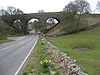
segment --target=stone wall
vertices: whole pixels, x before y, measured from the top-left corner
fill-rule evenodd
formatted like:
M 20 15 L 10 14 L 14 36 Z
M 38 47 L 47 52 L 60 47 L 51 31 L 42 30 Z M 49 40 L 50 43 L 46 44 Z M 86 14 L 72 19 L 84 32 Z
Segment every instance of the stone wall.
M 55 46 L 48 41 L 47 40 L 48 47 L 49 45 L 49 49 L 51 53 L 51 56 L 53 57 L 51 57 L 53 61 L 55 64 L 54 64 L 56 68 L 57 68 L 61 71 L 59 72 L 62 72 L 62 75 L 87 75 L 89 74 L 85 73 L 85 71 L 79 67 L 79 66 L 75 64 L 76 60 L 73 59 L 66 54 L 65 54 L 62 52 Z

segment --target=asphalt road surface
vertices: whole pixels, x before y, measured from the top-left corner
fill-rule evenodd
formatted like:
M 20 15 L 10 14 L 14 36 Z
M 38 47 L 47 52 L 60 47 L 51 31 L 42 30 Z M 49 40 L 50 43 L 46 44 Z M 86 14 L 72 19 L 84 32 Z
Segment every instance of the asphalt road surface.
M 16 41 L 7 43 L 5 44 L 0 45 L 0 75 L 14 75 L 16 71 L 17 71 L 19 67 L 26 57 L 30 51 L 32 47 L 36 41 L 38 37 L 38 35 L 29 35 L 22 37 L 18 39 L 17 37 Z

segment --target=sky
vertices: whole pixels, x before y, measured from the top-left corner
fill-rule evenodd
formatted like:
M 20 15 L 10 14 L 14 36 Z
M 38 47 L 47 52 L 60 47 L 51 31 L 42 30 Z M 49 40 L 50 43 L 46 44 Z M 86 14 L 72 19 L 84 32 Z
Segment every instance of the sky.
M 74 1 L 72 0 L 0 0 L 0 8 L 4 8 L 5 10 L 8 6 L 12 6 L 20 9 L 24 11 L 24 13 L 36 13 L 40 10 L 44 10 L 46 12 L 57 12 L 62 11 L 66 4 L 67 5 L 70 1 Z M 98 1 L 99 0 L 85 0 L 90 3 L 92 11 L 94 11 L 96 9 L 96 5 Z

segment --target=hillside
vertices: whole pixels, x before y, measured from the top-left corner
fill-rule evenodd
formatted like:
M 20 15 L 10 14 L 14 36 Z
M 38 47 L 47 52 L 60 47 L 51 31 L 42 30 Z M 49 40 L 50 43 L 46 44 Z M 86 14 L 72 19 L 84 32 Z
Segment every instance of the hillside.
M 48 30 L 48 34 L 47 32 L 48 36 L 54 36 L 59 35 L 57 36 L 64 34 L 65 34 L 67 33 L 61 30 L 65 27 L 63 25 L 59 24 L 55 26 L 49 31 Z M 99 15 L 94 14 L 96 15 L 88 15 L 83 17 L 83 19 L 85 19 L 86 20 L 88 25 L 87 26 L 93 25 L 96 24 L 100 24 L 100 15 L 98 14 Z

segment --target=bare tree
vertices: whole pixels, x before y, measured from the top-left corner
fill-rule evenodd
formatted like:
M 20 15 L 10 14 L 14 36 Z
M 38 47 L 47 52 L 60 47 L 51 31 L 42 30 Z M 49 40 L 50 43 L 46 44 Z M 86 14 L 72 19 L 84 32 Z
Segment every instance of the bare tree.
M 0 11 L 0 16 L 9 15 L 14 15 L 18 14 L 22 14 L 25 13 L 21 10 L 12 6 L 9 6 L 9 8 L 8 6 L 6 10 L 2 8 Z
M 14 10 L 14 14 L 21 14 L 25 13 L 21 10 L 17 8 L 18 9 Z
M 77 0 L 70 2 L 68 5 L 67 4 L 63 10 L 64 11 L 70 12 L 74 12 L 75 14 L 79 14 L 81 17 L 81 13 L 82 14 L 86 12 L 90 12 L 90 4 L 84 0 Z
M 78 7 L 78 12 L 80 15 L 81 17 L 81 13 L 82 14 L 86 12 L 90 12 L 90 5 L 87 1 L 83 0 L 75 0 L 75 2 Z
M 6 10 L 2 8 L 0 11 L 0 16 L 7 15 L 8 15 L 7 11 Z
M 66 12 L 74 12 L 74 14 L 77 14 L 78 10 L 78 6 L 75 2 L 71 1 L 69 4 L 64 7 L 63 11 Z
M 8 7 L 7 8 L 7 13 L 8 11 L 9 15 L 13 15 L 14 14 L 14 10 L 15 10 L 17 9 L 11 6 L 10 6 Z
M 19 14 L 23 14 L 23 11 L 17 8 L 10 6 L 7 8 L 7 13 L 9 13 L 9 15 L 14 15 Z

